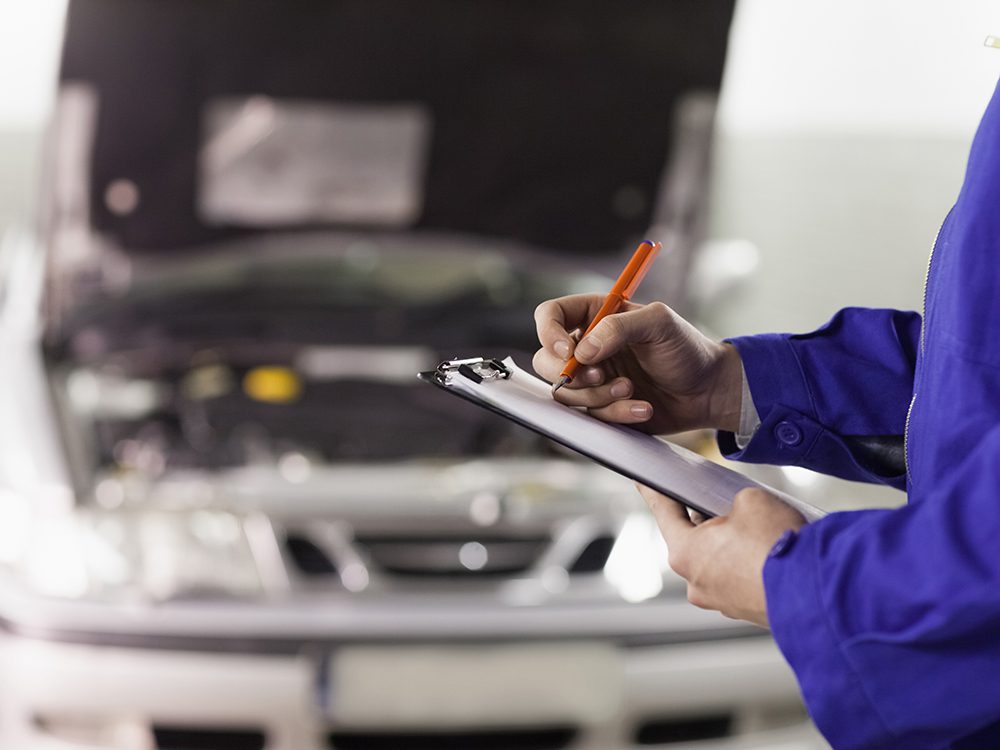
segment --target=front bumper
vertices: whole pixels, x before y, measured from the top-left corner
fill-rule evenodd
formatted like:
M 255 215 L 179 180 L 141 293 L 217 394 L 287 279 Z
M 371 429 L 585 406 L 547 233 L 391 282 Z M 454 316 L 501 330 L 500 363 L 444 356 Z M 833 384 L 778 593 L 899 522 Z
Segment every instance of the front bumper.
M 622 680 L 605 710 L 575 713 L 556 690 L 549 700 L 535 695 L 533 716 L 526 716 L 519 702 L 498 701 L 488 719 L 430 701 L 434 713 L 415 720 L 395 705 L 362 697 L 361 711 L 354 700 L 354 719 L 337 719 L 338 696 L 329 696 L 330 655 L 353 651 L 353 645 L 296 654 L 212 653 L 63 643 L 7 635 L 0 639 L 2 747 L 48 750 L 201 750 L 224 747 L 233 750 L 319 750 L 323 748 L 444 748 L 471 747 L 591 750 L 660 747 L 706 750 L 818 750 L 826 747 L 804 717 L 792 677 L 769 638 L 762 636 L 711 642 L 611 649 Z M 489 651 L 502 648 L 513 654 L 538 644 L 507 642 L 455 648 Z M 380 648 L 395 649 L 411 663 L 427 650 L 425 645 L 400 644 Z M 498 693 L 524 691 L 524 680 L 491 686 Z M 606 648 L 601 642 L 581 642 L 578 647 Z M 489 684 L 495 677 L 487 672 L 477 676 Z
M 806 719 L 793 677 L 767 633 L 692 607 L 679 597 L 665 597 L 637 605 L 584 601 L 515 606 L 489 598 L 426 596 L 359 598 L 301 597 L 270 601 L 199 601 L 131 605 L 43 599 L 0 587 L 0 747 L 60 750 L 253 750 L 517 748 L 521 750 L 607 750 L 658 747 L 689 750 L 815 750 L 826 747 Z

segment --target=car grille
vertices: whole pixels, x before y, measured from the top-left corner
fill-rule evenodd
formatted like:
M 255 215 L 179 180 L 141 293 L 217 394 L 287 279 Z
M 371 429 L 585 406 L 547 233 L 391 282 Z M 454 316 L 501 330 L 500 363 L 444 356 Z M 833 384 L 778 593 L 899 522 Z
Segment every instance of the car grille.
M 604 569 L 616 540 L 606 529 L 597 529 L 576 539 L 569 545 L 559 543 L 547 535 L 537 533 L 521 535 L 484 532 L 480 530 L 416 535 L 396 534 L 346 534 L 331 538 L 324 535 L 322 528 L 285 528 L 283 543 L 286 559 L 295 573 L 303 579 L 320 581 L 340 575 L 339 564 L 361 563 L 371 574 L 401 578 L 478 579 L 500 578 L 528 574 L 545 558 L 545 565 L 561 567 L 572 575 L 597 574 Z M 553 558 L 549 553 L 557 545 L 560 551 Z
M 506 576 L 525 572 L 536 562 L 549 543 L 548 537 L 462 536 L 412 536 L 367 536 L 354 538 L 355 547 L 377 568 L 386 573 L 398 576 L 447 577 L 475 577 Z
M 156 750 L 263 750 L 267 741 L 264 732 L 256 729 L 231 729 L 154 725 L 152 729 Z
M 489 731 L 437 732 L 432 731 L 404 733 L 384 732 L 333 732 L 328 735 L 328 746 L 336 750 L 467 750 L 474 748 L 478 750 L 558 750 L 568 747 L 576 738 L 576 730 L 569 727 L 555 727 L 534 729 L 512 729 Z
M 649 719 L 643 722 L 636 731 L 635 743 L 642 746 L 663 745 L 724 738 L 732 735 L 733 716 L 729 714 L 716 715 L 692 718 L 684 717 L 673 717 Z

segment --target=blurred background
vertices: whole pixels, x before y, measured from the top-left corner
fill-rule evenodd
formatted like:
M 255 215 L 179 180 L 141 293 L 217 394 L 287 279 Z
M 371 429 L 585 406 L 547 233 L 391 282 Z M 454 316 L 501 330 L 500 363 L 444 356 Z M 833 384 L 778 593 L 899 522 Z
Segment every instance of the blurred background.
M 826 747 L 806 717 L 793 679 L 766 632 L 688 606 L 657 534 L 629 482 L 416 382 L 413 375 L 447 357 L 510 353 L 525 367 L 534 347 L 531 311 L 540 300 L 573 291 L 603 291 L 640 238 L 661 239 L 668 250 L 642 287 L 645 298 L 665 299 L 716 336 L 813 329 L 846 304 L 920 309 L 927 254 L 960 185 L 974 128 L 1000 73 L 1000 50 L 983 42 L 1000 31 L 996 2 L 733 0 L 605 3 L 199 0 L 0 0 L 0 344 L 5 352 L 0 401 L 0 747 L 123 750 L 377 748 L 800 750 Z M 902 502 L 901 494 L 789 468 L 749 467 L 753 476 L 831 510 Z M 684 443 L 718 461 L 710 435 L 694 434 Z

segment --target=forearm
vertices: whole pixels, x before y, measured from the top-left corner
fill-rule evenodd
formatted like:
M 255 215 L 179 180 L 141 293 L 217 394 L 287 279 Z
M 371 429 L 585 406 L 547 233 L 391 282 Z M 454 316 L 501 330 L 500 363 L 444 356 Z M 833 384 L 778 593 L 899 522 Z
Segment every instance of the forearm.
M 810 334 L 792 335 L 775 334 L 733 339 L 733 346 L 740 354 L 761 426 L 751 443 L 741 450 L 730 434 L 720 434 L 720 445 L 731 458 L 753 462 L 801 465 L 855 480 L 888 482 L 899 486 L 900 478 L 889 475 L 870 460 L 864 447 L 873 438 L 901 445 L 912 387 L 920 324 L 919 316 L 908 312 L 849 308 L 838 313 L 826 326 Z

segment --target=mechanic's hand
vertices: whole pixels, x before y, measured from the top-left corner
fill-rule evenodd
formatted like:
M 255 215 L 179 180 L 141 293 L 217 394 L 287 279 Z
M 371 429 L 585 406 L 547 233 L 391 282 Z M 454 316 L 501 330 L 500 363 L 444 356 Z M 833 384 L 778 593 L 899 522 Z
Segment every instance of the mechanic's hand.
M 574 353 L 580 365 L 573 380 L 555 394 L 560 402 L 587 407 L 591 414 L 606 421 L 635 424 L 654 435 L 698 428 L 709 428 L 733 431 L 738 430 L 742 380 L 740 358 L 734 347 L 711 340 L 661 302 L 642 305 L 627 302 L 619 313 L 607 316 L 578 344 L 570 333 L 585 329 L 603 302 L 601 295 L 572 295 L 541 303 L 534 314 L 541 348 L 534 356 L 533 369 L 551 382 L 557 381 L 566 362 Z
M 735 497 L 730 515 L 696 522 L 682 505 L 647 487 L 638 485 L 639 490 L 649 506 L 667 543 L 670 567 L 688 582 L 688 601 L 701 608 L 716 610 L 729 617 L 748 621 L 764 627 L 769 626 L 762 572 L 769 552 L 782 533 L 789 529 L 798 529 L 806 523 L 803 516 L 771 494 L 761 489 L 743 489 Z

